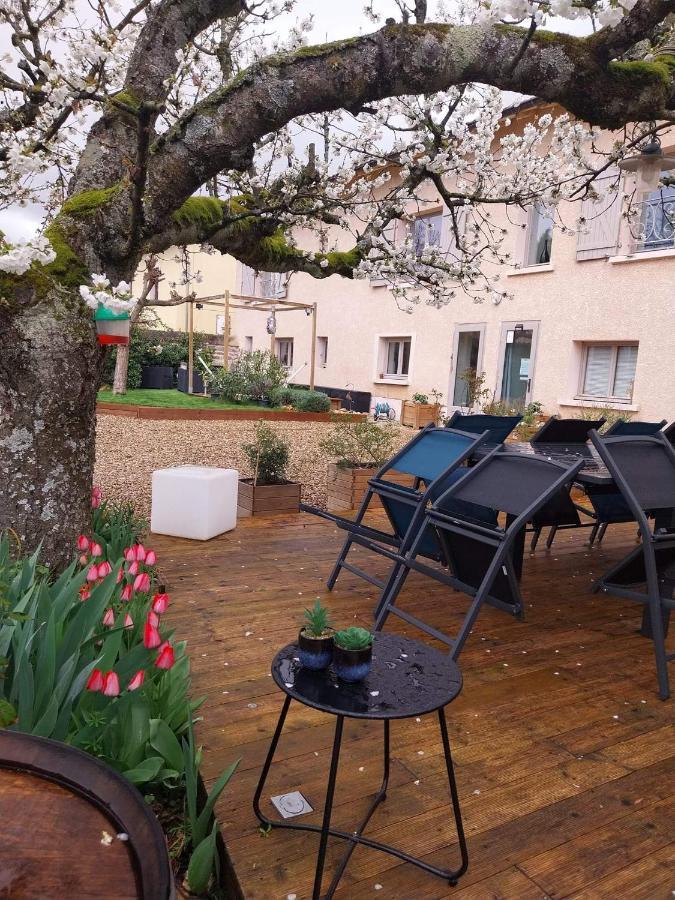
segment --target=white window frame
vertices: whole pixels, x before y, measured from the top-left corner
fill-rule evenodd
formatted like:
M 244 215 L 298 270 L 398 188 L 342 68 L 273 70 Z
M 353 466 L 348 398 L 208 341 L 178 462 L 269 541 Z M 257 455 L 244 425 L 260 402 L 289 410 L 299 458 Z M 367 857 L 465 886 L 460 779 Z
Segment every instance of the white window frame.
M 217 314 L 215 324 L 215 334 L 219 336 L 224 336 L 224 325 L 225 319 L 224 314 Z
M 375 356 L 376 368 L 372 382 L 404 385 L 409 384 L 412 377 L 415 342 L 415 335 L 398 332 L 377 334 L 375 340 Z M 389 343 L 395 341 L 410 341 L 410 349 L 407 375 L 387 375 L 386 370 Z
M 454 390 L 457 374 L 457 362 L 459 347 L 459 340 L 461 332 L 470 332 L 479 333 L 479 345 L 477 369 L 479 373 L 484 371 L 483 367 L 484 347 L 485 343 L 486 323 L 469 323 L 467 324 L 460 324 L 456 326 L 453 338 L 450 376 L 447 396 L 448 398 L 448 410 L 461 410 L 466 407 L 457 406 L 453 403 L 454 397 Z
M 438 235 L 438 243 L 430 244 L 426 239 L 424 249 L 430 246 L 440 249 L 442 247 L 443 233 L 443 208 L 429 210 L 421 212 L 415 215 L 411 224 L 411 237 L 413 245 L 413 251 L 417 259 L 422 253 L 417 254 L 415 247 L 415 231 L 417 223 L 422 220 L 427 220 L 433 218 L 439 218 Z
M 291 370 L 293 368 L 294 346 L 294 339 L 291 337 L 283 337 L 279 338 L 275 338 L 275 354 L 277 358 L 287 370 Z M 281 345 L 285 343 L 289 345 L 289 355 L 290 359 L 288 363 L 283 363 L 282 358 Z
M 517 325 L 522 325 L 524 330 L 532 331 L 532 338 L 530 362 L 525 400 L 525 404 L 532 401 L 535 380 L 537 360 L 537 353 L 539 340 L 540 320 L 515 320 L 502 322 L 499 347 L 496 390 L 495 395 L 497 400 L 501 399 L 504 370 L 504 364 L 509 332 L 514 332 Z
M 248 353 L 252 352 L 253 348 L 253 338 L 250 334 L 244 337 L 244 352 Z
M 316 353 L 317 365 L 322 368 L 327 367 L 328 343 L 328 336 L 317 336 L 316 341 Z
M 530 207 L 527 214 L 527 219 L 523 251 L 521 255 L 521 269 L 531 269 L 541 267 L 551 267 L 553 260 L 553 254 L 552 250 L 553 244 L 553 235 L 551 239 L 551 248 L 548 261 L 542 262 L 529 262 L 530 248 L 535 224 L 540 216 L 540 211 L 543 206 L 539 201 Z
M 613 404 L 622 404 L 629 405 L 633 403 L 635 380 L 635 372 L 633 382 L 633 389 L 629 397 L 618 397 L 613 395 L 610 390 L 607 395 L 584 394 L 584 382 L 585 384 L 589 349 L 593 347 L 610 347 L 612 351 L 609 367 L 608 387 L 613 386 L 616 378 L 616 370 L 618 358 L 618 348 L 623 346 L 636 347 L 639 356 L 639 341 L 631 340 L 623 341 L 589 341 L 583 343 L 579 376 L 577 399 L 586 400 L 595 402 L 602 401 L 607 401 Z M 636 372 L 637 370 L 637 356 L 636 358 Z

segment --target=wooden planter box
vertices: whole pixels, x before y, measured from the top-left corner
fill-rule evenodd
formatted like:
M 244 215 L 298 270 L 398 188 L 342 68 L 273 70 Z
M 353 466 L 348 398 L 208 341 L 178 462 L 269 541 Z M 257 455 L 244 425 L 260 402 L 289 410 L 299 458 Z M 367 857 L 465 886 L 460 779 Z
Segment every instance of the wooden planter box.
M 289 482 L 271 485 L 253 485 L 253 479 L 240 479 L 238 489 L 238 515 L 242 517 L 254 515 L 268 515 L 279 513 L 298 512 L 301 495 L 301 483 Z
M 440 404 L 423 404 L 410 401 L 404 401 L 402 411 L 401 421 L 402 425 L 418 429 L 424 428 L 428 423 L 438 424 L 440 412 Z
M 328 467 L 327 490 L 327 509 L 331 512 L 342 512 L 354 509 L 359 506 L 368 487 L 368 482 L 376 473 L 378 469 L 371 467 L 357 467 L 353 468 L 341 467 L 334 463 L 329 463 Z M 414 482 L 413 477 L 404 473 L 388 472 L 387 480 L 410 487 Z M 374 497 L 369 508 L 382 508 L 378 497 Z

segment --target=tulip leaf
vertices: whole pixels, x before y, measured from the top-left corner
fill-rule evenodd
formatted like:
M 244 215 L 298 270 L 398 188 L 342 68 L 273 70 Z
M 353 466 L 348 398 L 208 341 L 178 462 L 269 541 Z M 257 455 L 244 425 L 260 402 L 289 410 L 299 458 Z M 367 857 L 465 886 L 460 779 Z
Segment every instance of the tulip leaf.
M 204 894 L 208 887 L 214 867 L 216 852 L 216 845 L 217 823 L 214 822 L 213 828 L 210 834 L 200 842 L 191 855 L 187 873 L 187 881 L 190 891 L 196 894 Z
M 53 694 L 43 715 L 35 725 L 32 730 L 32 734 L 44 737 L 51 737 L 57 722 L 59 711 L 59 705 L 58 698 Z
M 163 765 L 164 761 L 162 757 L 158 756 L 145 758 L 138 766 L 123 772 L 124 777 L 134 784 L 141 785 L 153 781 L 156 777 Z
M 197 843 L 202 840 L 210 823 L 214 807 L 220 795 L 236 770 L 241 760 L 237 759 L 234 763 L 229 766 L 220 776 L 214 784 L 202 809 L 197 818 L 193 835 L 193 842 Z
M 0 699 L 0 728 L 5 728 L 13 724 L 16 720 L 17 716 L 16 711 L 12 705 L 7 701 L 1 698 Z
M 182 750 L 179 742 L 174 733 L 164 720 L 160 719 L 154 719 L 150 721 L 151 730 L 150 745 L 162 755 L 171 768 L 182 772 L 184 763 Z

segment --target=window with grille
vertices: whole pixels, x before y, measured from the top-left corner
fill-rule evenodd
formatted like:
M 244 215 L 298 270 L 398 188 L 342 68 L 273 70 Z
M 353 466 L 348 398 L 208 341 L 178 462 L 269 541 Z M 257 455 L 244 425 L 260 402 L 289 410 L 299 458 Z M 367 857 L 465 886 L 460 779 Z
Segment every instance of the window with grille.
M 619 400 L 632 400 L 638 350 L 638 344 L 590 344 L 585 347 L 581 389 L 582 396 Z

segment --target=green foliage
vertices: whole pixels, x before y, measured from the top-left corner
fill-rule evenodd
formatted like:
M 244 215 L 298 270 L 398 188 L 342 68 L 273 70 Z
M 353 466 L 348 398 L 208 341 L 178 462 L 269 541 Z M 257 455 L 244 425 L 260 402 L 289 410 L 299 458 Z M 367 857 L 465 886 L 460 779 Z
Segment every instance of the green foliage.
M 371 422 L 365 419 L 359 420 L 340 419 L 336 417 L 336 424 L 331 434 L 319 442 L 319 446 L 324 452 L 337 459 L 337 464 L 342 467 L 371 466 L 380 466 L 392 455 L 395 444 L 395 432 L 391 425 Z
M 537 419 L 543 412 L 543 404 L 538 401 L 533 401 L 525 406 L 522 413 L 522 423 L 529 426 L 534 425 Z
M 261 421 L 256 424 L 254 442 L 242 445 L 242 449 L 246 456 L 253 474 L 254 484 L 272 484 L 283 483 L 286 479 L 286 471 L 289 459 L 289 443 L 278 436 L 272 428 L 266 423 Z
M 257 401 L 268 400 L 275 391 L 285 385 L 287 377 L 286 371 L 276 356 L 268 351 L 257 350 L 250 353 L 244 353 L 233 364 L 230 369 L 242 383 L 245 398 Z
M 412 398 L 412 402 L 420 404 L 428 404 L 428 395 L 420 393 L 415 393 Z
M 490 396 L 490 390 L 485 386 L 486 376 L 485 372 L 479 372 L 472 368 L 468 368 L 460 374 L 460 379 L 466 384 L 467 394 L 466 407 L 470 410 L 480 408 L 481 404 L 485 403 Z M 485 413 L 485 406 L 483 410 Z
M 334 639 L 335 644 L 342 649 L 356 651 L 365 649 L 372 645 L 373 638 L 372 634 L 366 629 L 355 626 L 343 630 L 335 632 Z
M 247 385 L 239 368 L 235 365 L 229 370 L 220 369 L 214 372 L 208 379 L 208 388 L 211 398 L 215 400 L 220 399 L 235 403 L 243 403 L 247 398 Z
M 603 418 L 607 419 L 605 423 L 599 431 L 604 432 L 618 422 L 623 421 L 629 421 L 632 417 L 632 413 L 605 406 L 600 405 L 596 406 L 586 407 L 580 409 L 575 417 L 581 419 L 589 421 L 597 420 Z
M 143 367 L 153 365 L 177 367 L 183 362 L 188 362 L 188 334 L 170 334 L 164 336 L 140 326 L 133 326 L 130 333 L 128 372 L 127 385 L 129 389 L 139 389 L 141 385 L 142 371 Z M 116 360 L 116 348 L 106 356 L 102 377 L 104 383 L 112 384 Z M 204 335 L 195 334 L 195 345 L 208 366 L 212 362 L 213 352 L 206 341 Z M 195 354 L 195 365 L 201 369 L 199 361 Z
M 148 521 L 137 515 L 134 505 L 130 502 L 114 502 L 103 500 L 98 508 L 92 510 L 92 524 L 93 536 L 103 547 L 105 559 L 118 559 L 122 557 L 125 548 L 129 547 L 139 542 L 148 528 Z
M 304 612 L 304 628 L 306 635 L 314 637 L 321 637 L 328 631 L 332 624 L 328 609 L 323 606 L 318 598 L 317 598 L 312 609 L 306 608 Z
M 328 412 L 331 408 L 330 398 L 322 392 L 301 389 L 295 391 L 291 402 L 292 406 L 299 411 L 312 412 Z

